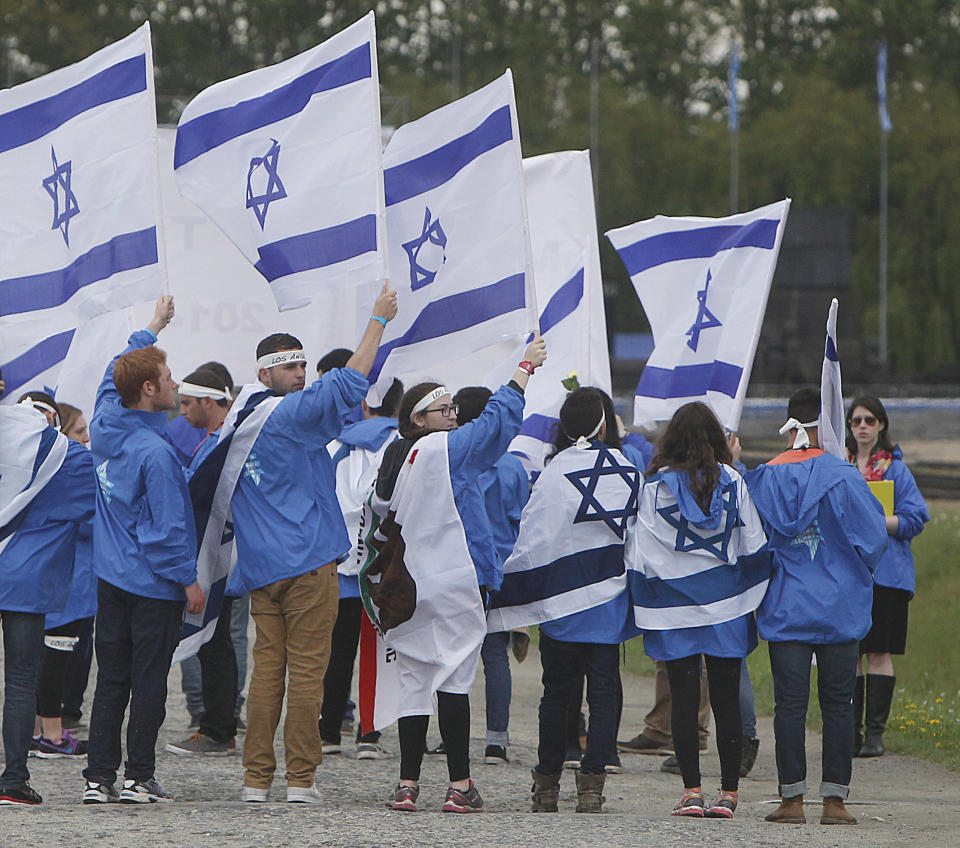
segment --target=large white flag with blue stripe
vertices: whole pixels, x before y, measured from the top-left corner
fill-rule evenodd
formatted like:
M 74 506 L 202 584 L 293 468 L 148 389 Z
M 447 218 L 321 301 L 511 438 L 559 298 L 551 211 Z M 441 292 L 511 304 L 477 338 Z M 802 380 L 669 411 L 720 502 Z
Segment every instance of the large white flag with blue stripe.
M 62 346 L 66 338 L 62 335 L 96 314 L 157 298 L 164 288 L 164 273 L 156 163 L 156 122 L 150 28 L 146 23 L 133 34 L 78 63 L 0 93 L 0 194 L 5 198 L 0 216 L 0 242 L 3 246 L 0 267 L 0 362 L 10 360 L 47 337 Z
M 481 89 L 398 129 L 384 152 L 384 174 L 391 281 L 403 305 L 396 319 L 387 326 L 370 378 L 376 394 L 386 391 L 395 375 L 430 369 L 432 362 L 465 355 L 485 346 L 530 332 L 536 326 L 531 256 L 523 183 L 522 160 L 512 78 L 510 71 Z
M 381 281 L 387 276 L 383 243 L 383 198 L 380 111 L 374 16 L 374 12 L 312 49 L 280 63 L 217 84 L 200 93 L 184 110 L 178 128 L 174 159 L 175 176 L 181 194 L 194 202 L 214 221 L 268 281 L 281 311 L 303 306 L 333 287 Z
M 694 217 L 678 218 L 659 216 L 605 233 L 625 264 L 648 318 L 656 346 L 643 371 L 636 389 L 634 423 L 644 426 L 670 419 L 678 407 L 694 399 L 708 402 L 726 428 L 737 430 L 788 212 L 789 199 L 748 212 L 718 219 Z
M 633 530 L 642 475 L 620 452 L 595 441 L 582 448 L 579 444 L 566 449 L 553 458 L 538 477 L 522 515 L 519 536 L 513 552 L 504 564 L 504 578 L 500 591 L 494 596 L 488 615 L 489 633 L 546 622 L 602 605 L 626 592 L 625 549 Z M 627 620 L 623 621 L 626 639 L 629 635 Z
M 529 473 L 542 471 L 545 457 L 552 448 L 559 409 L 568 394 L 561 381 L 575 370 L 581 386 L 596 386 L 610 393 L 611 383 L 597 231 L 589 153 L 585 151 L 564 151 L 525 159 L 523 163 L 540 330 L 551 354 L 525 392 L 524 421 L 519 435 L 511 442 L 511 451 L 521 456 Z M 512 373 L 516 358 L 507 362 L 506 374 Z
M 713 494 L 710 513 L 702 512 L 689 489 L 688 472 L 665 472 L 649 477 L 642 487 L 636 530 L 627 553 L 628 578 L 636 625 L 644 630 L 671 630 L 724 623 L 756 610 L 765 595 L 772 565 L 759 515 L 742 478 L 733 468 L 721 465 L 721 479 Z

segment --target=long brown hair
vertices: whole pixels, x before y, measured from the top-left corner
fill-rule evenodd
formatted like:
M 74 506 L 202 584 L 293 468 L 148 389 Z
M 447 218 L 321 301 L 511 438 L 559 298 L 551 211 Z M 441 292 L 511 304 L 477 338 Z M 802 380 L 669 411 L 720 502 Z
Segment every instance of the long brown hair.
M 691 402 L 680 407 L 674 414 L 665 431 L 658 441 L 657 449 L 647 474 L 652 475 L 666 466 L 675 471 L 688 471 L 691 487 L 698 504 L 705 513 L 709 512 L 711 498 L 720 478 L 720 463 L 731 464 L 732 458 L 723 429 L 712 410 L 703 402 Z
M 59 403 L 60 415 L 60 432 L 66 434 L 74 425 L 78 417 L 82 416 L 82 411 L 76 407 L 66 403 Z

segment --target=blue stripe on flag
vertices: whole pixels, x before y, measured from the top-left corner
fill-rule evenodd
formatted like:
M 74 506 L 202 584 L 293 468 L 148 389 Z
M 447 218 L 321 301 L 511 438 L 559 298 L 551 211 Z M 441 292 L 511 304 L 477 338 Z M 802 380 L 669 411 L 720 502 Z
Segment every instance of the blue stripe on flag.
M 772 249 L 775 244 L 777 229 L 780 223 L 780 219 L 761 219 L 745 225 L 721 225 L 689 230 L 660 233 L 617 250 L 631 277 L 658 265 L 681 260 L 712 257 L 721 251 L 741 247 Z
M 158 263 L 156 228 L 151 227 L 140 231 L 119 235 L 79 256 L 69 265 L 62 269 L 16 278 L 0 280 L 0 317 L 58 306 L 66 302 L 81 288 L 105 279 L 115 274 Z
M 365 42 L 347 53 L 263 95 L 198 116 L 178 128 L 175 145 L 174 168 L 179 168 L 201 155 L 235 138 L 290 117 L 302 111 L 314 95 L 341 87 L 371 76 L 371 44 Z
M 11 393 L 44 371 L 62 361 L 65 357 L 73 338 L 75 330 L 69 330 L 48 338 L 35 345 L 19 356 L 5 363 L 0 366 L 6 387 L 6 393 Z
M 583 550 L 556 560 L 546 565 L 529 570 L 505 574 L 501 588 L 494 596 L 491 605 L 493 609 L 527 605 L 595 584 L 624 573 L 624 546 L 619 543 L 601 548 Z
M 385 199 L 388 206 L 404 201 L 442 185 L 480 155 L 513 138 L 510 106 L 503 106 L 492 113 L 476 128 L 433 151 L 384 171 Z
M 833 338 L 828 335 L 826 340 L 825 353 L 825 358 L 833 362 L 839 362 L 839 356 Z
M 560 287 L 550 299 L 540 316 L 540 334 L 544 335 L 562 320 L 573 312 L 582 300 L 584 288 L 584 271 L 582 267 L 574 276 Z M 527 343 L 532 340 L 532 334 Z
M 432 339 L 463 330 L 525 306 L 525 275 L 521 273 L 510 276 L 490 285 L 462 292 L 439 299 L 427 304 L 404 334 L 380 347 L 369 377 L 371 384 L 376 382 L 389 354 L 397 348 Z
M 667 580 L 646 576 L 640 572 L 632 570 L 628 571 L 628 582 L 632 603 L 637 606 L 655 609 L 668 609 L 674 607 L 701 606 L 738 596 L 769 578 L 771 571 L 771 555 L 765 546 L 757 553 L 740 557 L 734 565 L 724 564 L 680 578 Z
M 141 54 L 122 61 L 56 94 L 0 115 L 0 153 L 33 142 L 86 111 L 102 105 L 147 90 L 145 54 Z
M 694 397 L 704 396 L 708 391 L 718 392 L 734 398 L 737 392 L 743 371 L 739 366 L 715 360 L 709 363 L 681 366 L 671 369 L 647 365 L 641 375 L 636 391 L 636 396 L 664 399 Z
M 208 593 L 204 610 L 202 624 L 198 625 L 183 621 L 181 629 L 181 641 L 200 631 L 212 621 L 219 618 L 229 577 L 225 576 L 217 580 L 212 584 Z
M 291 274 L 332 265 L 377 249 L 377 218 L 372 214 L 339 225 L 283 239 L 258 248 L 260 259 L 254 266 L 270 282 Z
M 524 419 L 518 435 L 527 436 L 549 444 L 554 442 L 556 435 L 556 429 L 558 422 L 557 418 L 540 414 L 532 414 Z
M 52 448 L 57 441 L 58 431 L 51 426 L 47 426 L 42 432 L 32 472 L 31 478 L 28 485 L 32 485 L 43 463 L 47 458 Z

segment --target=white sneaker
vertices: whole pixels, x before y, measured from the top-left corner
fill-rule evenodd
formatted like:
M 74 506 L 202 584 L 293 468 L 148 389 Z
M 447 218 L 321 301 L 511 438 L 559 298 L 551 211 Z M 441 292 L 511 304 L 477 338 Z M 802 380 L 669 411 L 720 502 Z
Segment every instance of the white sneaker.
M 378 743 L 366 742 L 361 742 L 356 745 L 357 755 L 357 759 L 371 760 L 386 759 L 392 756 L 389 752 Z
M 268 799 L 268 789 L 255 787 L 243 786 L 241 793 L 241 801 L 249 803 L 265 803 Z
M 327 756 L 342 753 L 342 747 L 340 743 L 322 742 L 322 755 Z
M 316 804 L 321 803 L 322 797 L 314 784 L 308 787 L 294 787 L 288 786 L 286 800 L 290 803 L 301 803 Z

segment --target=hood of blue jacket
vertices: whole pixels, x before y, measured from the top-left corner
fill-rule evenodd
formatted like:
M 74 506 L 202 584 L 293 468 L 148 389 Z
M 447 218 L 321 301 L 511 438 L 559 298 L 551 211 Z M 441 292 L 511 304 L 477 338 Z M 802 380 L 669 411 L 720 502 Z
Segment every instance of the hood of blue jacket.
M 106 458 L 112 458 L 119 455 L 125 439 L 131 432 L 148 428 L 162 437 L 168 420 L 166 412 L 149 412 L 123 407 L 118 400 L 105 403 L 96 417 L 98 425 L 95 430 L 94 454 Z
M 724 519 L 723 489 L 733 480 L 727 470 L 721 467 L 721 472 L 718 484 L 712 492 L 708 512 L 702 510 L 691 487 L 689 472 L 667 470 L 662 473 L 661 479 L 674 496 L 682 516 L 691 524 L 698 528 L 711 529 L 719 527 Z
M 347 426 L 342 430 L 338 438 L 341 443 L 365 450 L 376 452 L 380 448 L 393 431 L 398 429 L 398 418 L 375 416 Z

